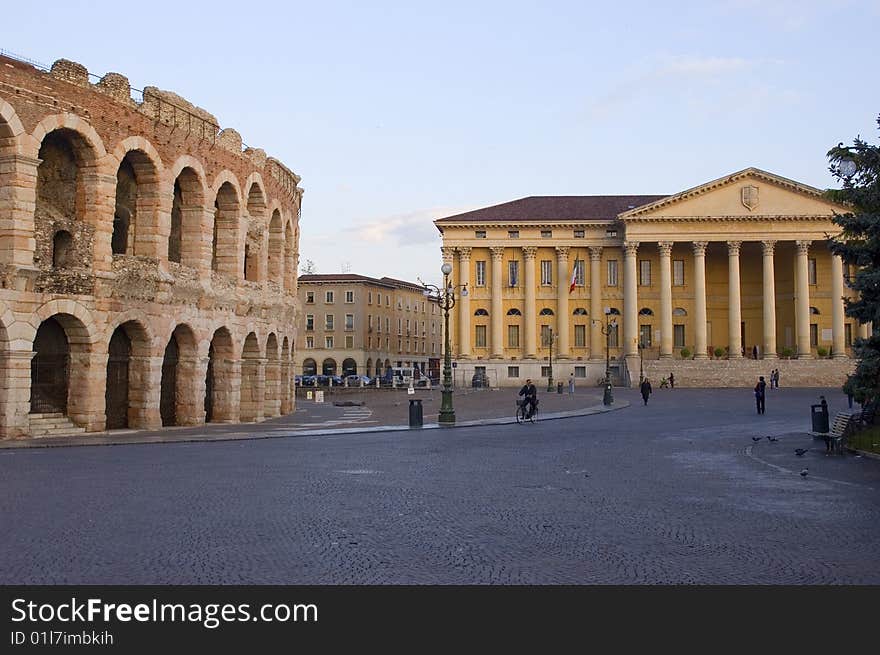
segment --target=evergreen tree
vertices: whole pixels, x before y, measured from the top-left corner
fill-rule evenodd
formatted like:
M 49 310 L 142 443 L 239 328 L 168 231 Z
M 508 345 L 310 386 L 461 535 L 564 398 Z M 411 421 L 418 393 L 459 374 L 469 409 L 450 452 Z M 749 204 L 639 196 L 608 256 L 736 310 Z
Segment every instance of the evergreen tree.
M 848 316 L 858 319 L 860 323 L 873 322 L 873 333 L 866 339 L 857 339 L 854 344 L 854 352 L 858 360 L 856 371 L 849 381 L 856 400 L 860 402 L 877 402 L 880 398 L 880 146 L 871 145 L 857 136 L 851 147 L 840 144 L 828 152 L 831 173 L 842 182 L 842 189 L 828 191 L 829 198 L 852 208 L 851 212 L 834 216 L 833 222 L 842 228 L 842 232 L 830 242 L 831 251 L 840 256 L 845 264 L 853 265 L 855 272 L 847 284 L 858 293 L 858 299 L 846 300 L 846 312 Z

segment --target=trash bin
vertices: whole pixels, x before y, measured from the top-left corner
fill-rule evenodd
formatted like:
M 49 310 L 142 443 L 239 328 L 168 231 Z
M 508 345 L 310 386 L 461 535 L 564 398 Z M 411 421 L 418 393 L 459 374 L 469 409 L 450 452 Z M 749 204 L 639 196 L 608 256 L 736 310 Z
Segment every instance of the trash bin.
M 409 427 L 423 427 L 423 416 L 422 399 L 409 399 Z
M 821 404 L 815 404 L 811 406 L 812 431 L 818 433 L 829 433 L 829 416 Z
M 561 382 L 559 382 L 557 386 L 557 392 L 558 394 L 562 394 L 563 392 L 563 383 Z

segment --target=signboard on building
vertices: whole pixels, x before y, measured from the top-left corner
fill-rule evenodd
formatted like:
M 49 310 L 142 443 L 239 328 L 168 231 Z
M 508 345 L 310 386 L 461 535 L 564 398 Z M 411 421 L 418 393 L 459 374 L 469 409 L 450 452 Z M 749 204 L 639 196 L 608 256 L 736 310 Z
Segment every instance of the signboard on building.
M 315 402 L 318 403 L 323 403 L 324 401 L 324 391 L 316 391 L 315 394 Z

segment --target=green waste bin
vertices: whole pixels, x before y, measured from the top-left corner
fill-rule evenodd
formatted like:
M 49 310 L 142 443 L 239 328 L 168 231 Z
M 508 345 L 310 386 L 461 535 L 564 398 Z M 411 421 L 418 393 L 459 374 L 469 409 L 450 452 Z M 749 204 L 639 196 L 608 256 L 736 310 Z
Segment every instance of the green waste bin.
M 423 427 L 423 416 L 422 399 L 409 399 L 409 427 Z
M 828 413 L 821 404 L 813 404 L 811 407 L 812 431 L 818 433 L 829 433 L 829 417 Z

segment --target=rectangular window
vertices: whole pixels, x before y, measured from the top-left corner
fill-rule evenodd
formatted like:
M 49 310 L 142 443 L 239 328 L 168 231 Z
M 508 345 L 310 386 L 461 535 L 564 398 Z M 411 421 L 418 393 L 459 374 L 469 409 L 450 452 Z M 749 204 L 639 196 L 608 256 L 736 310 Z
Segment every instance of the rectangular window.
M 314 302 L 314 292 L 312 291 L 307 291 L 306 294 L 306 303 L 311 304 L 315 303 Z
M 421 321 L 421 333 L 422 337 L 425 337 L 427 333 L 426 330 L 426 325 L 425 321 Z
M 398 334 L 399 336 L 402 335 L 402 319 L 400 318 L 397 319 L 398 327 L 397 325 L 398 330 Z
M 618 260 L 607 260 L 607 286 L 612 287 L 618 286 Z
M 574 268 L 575 285 L 581 287 L 585 286 L 585 260 L 579 259 L 575 261 Z
M 513 287 L 518 286 L 518 261 L 508 261 L 508 286 Z
M 609 324 L 608 345 L 609 348 L 619 348 L 619 327 L 617 323 Z
M 509 230 L 508 233 L 508 237 L 511 239 L 518 239 L 519 237 L 519 231 L 517 230 Z
M 386 332 L 390 332 L 390 318 L 386 317 L 385 320 L 385 330 Z
M 574 238 L 585 238 L 585 231 L 583 230 L 574 230 L 573 235 Z
M 368 331 L 370 331 L 371 333 L 373 326 L 373 321 L 372 316 L 370 313 L 368 316 Z
M 551 334 L 552 334 L 550 325 L 545 324 L 541 326 L 540 332 L 541 346 L 549 349 L 550 344 Z
M 845 347 L 852 347 L 852 324 L 846 322 L 845 327 Z
M 817 278 L 816 259 L 810 258 L 808 261 L 808 275 L 809 285 L 817 285 Z
M 651 286 L 651 264 L 650 260 L 640 260 L 639 265 L 639 286 Z
M 652 348 L 652 325 L 641 325 L 639 331 L 639 344 L 644 348 Z
M 475 328 L 475 347 L 479 348 L 483 348 L 487 347 L 486 329 L 486 325 L 476 325 Z
M 353 336 L 349 335 L 345 337 L 345 345 L 346 349 L 353 349 Z
M 673 286 L 685 286 L 684 260 L 673 260 Z
M 818 324 L 814 324 L 810 324 L 810 344 L 813 348 L 818 346 Z
M 575 343 L 575 347 L 586 347 L 586 325 L 575 325 L 574 328 Z
M 334 301 L 334 292 L 332 291 L 327 291 L 325 294 L 325 302 L 331 305 Z
M 314 347 L 314 337 L 312 336 L 307 336 L 306 339 L 306 348 L 309 349 L 313 349 Z
M 476 277 L 475 284 L 476 286 L 481 287 L 485 286 L 486 261 L 482 260 L 477 260 L 475 263 L 475 279 Z
M 368 304 L 372 304 L 372 291 L 368 292 Z
M 398 351 L 399 353 L 402 352 L 402 339 L 399 339 L 398 342 Z
M 475 238 L 480 239 L 485 239 L 486 237 L 486 231 L 484 230 L 476 230 L 475 233 Z
M 507 374 L 508 378 L 519 378 L 519 366 L 507 366 Z
M 547 239 L 552 238 L 552 231 L 548 230 L 543 230 L 540 232 L 541 238 Z
M 354 295 L 353 291 L 346 291 L 345 294 L 345 303 L 353 303 L 354 301 Z
M 574 371 L 574 378 L 586 378 L 586 366 L 575 366 Z
M 334 348 L 334 341 L 332 336 L 326 336 L 325 339 L 325 348 L 330 349 Z
M 550 366 L 542 366 L 541 369 L 541 376 L 544 377 L 549 377 L 551 369 Z
M 354 314 L 345 314 L 345 330 L 350 331 L 354 329 Z
M 508 348 L 519 348 L 519 325 L 508 325 Z
M 673 326 L 674 334 L 674 347 L 680 349 L 685 347 L 685 324 L 676 324 Z
M 386 307 L 390 307 L 390 294 L 386 294 L 385 301 Z
M 307 314 L 306 317 L 306 322 L 305 329 L 308 331 L 313 331 L 314 329 L 314 315 L 312 314 Z
M 334 330 L 334 314 L 325 314 L 325 330 Z
M 552 286 L 552 261 L 548 260 L 541 260 L 540 264 L 541 266 L 541 286 Z

